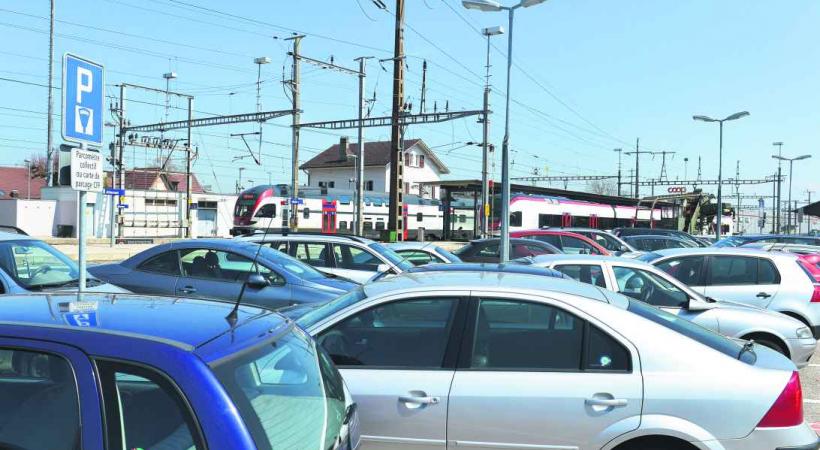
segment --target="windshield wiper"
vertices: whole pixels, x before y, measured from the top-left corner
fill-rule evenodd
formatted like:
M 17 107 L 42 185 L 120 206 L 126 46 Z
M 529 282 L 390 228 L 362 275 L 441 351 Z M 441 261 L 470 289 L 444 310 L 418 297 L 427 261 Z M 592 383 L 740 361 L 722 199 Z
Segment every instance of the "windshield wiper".
M 62 282 L 42 284 L 28 287 L 31 289 L 39 289 L 39 290 L 52 288 L 56 288 L 68 286 L 74 284 L 79 284 L 79 278 L 76 278 Z M 98 283 L 102 284 L 102 282 L 95 278 L 90 277 L 86 278 L 86 282 Z

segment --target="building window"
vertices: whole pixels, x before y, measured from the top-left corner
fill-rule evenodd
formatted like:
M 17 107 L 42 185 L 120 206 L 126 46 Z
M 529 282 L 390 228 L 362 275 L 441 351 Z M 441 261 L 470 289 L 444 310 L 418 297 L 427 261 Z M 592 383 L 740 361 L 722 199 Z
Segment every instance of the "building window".
M 418 167 L 420 168 L 424 168 L 425 166 L 425 156 L 423 155 L 419 155 L 418 158 Z
M 310 209 L 306 207 L 306 208 L 303 209 L 303 218 L 305 219 L 309 219 L 310 215 Z
M 365 190 L 368 191 L 373 191 L 374 189 L 374 183 L 372 180 L 368 180 L 365 184 Z
M 404 192 L 405 194 L 409 194 L 410 185 L 409 182 L 405 182 L 404 185 Z
M 331 188 L 335 188 L 335 181 L 332 181 L 328 182 L 328 187 Z

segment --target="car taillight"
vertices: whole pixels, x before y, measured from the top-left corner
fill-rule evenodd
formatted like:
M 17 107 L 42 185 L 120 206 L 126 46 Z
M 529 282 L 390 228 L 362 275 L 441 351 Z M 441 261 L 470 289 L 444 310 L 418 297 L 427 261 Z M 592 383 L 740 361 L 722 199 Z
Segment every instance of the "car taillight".
M 812 303 L 820 303 L 820 284 L 815 284 L 813 294 L 811 300 Z
M 803 407 L 802 388 L 798 372 L 794 371 L 783 391 L 757 426 L 759 428 L 767 428 L 788 427 L 800 425 L 803 421 Z

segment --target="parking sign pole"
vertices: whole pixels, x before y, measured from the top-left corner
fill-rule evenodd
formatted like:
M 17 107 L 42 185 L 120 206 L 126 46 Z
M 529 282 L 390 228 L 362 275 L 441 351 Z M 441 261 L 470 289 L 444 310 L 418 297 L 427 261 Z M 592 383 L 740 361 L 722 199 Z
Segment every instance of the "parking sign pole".
M 79 191 L 78 212 L 78 236 L 79 246 L 78 250 L 79 268 L 79 292 L 81 293 L 86 290 L 86 253 L 85 212 L 87 199 L 86 200 L 87 193 L 84 189 Z M 80 150 L 86 150 L 87 148 L 86 143 L 80 143 Z
M 114 247 L 115 243 L 115 224 L 114 226 L 115 218 L 116 200 L 114 194 L 110 196 L 110 247 Z M 115 175 L 112 171 L 112 180 Z

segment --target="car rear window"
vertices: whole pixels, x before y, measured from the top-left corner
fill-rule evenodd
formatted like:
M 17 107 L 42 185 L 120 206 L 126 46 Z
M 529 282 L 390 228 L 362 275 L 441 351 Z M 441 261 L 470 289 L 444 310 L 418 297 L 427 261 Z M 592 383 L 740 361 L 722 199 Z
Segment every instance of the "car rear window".
M 717 334 L 690 321 L 664 311 L 634 299 L 629 299 L 629 304 L 627 310 L 653 322 L 679 333 L 717 351 L 751 365 L 756 362 L 756 357 L 753 352 L 742 352 L 742 345 L 721 335 Z

